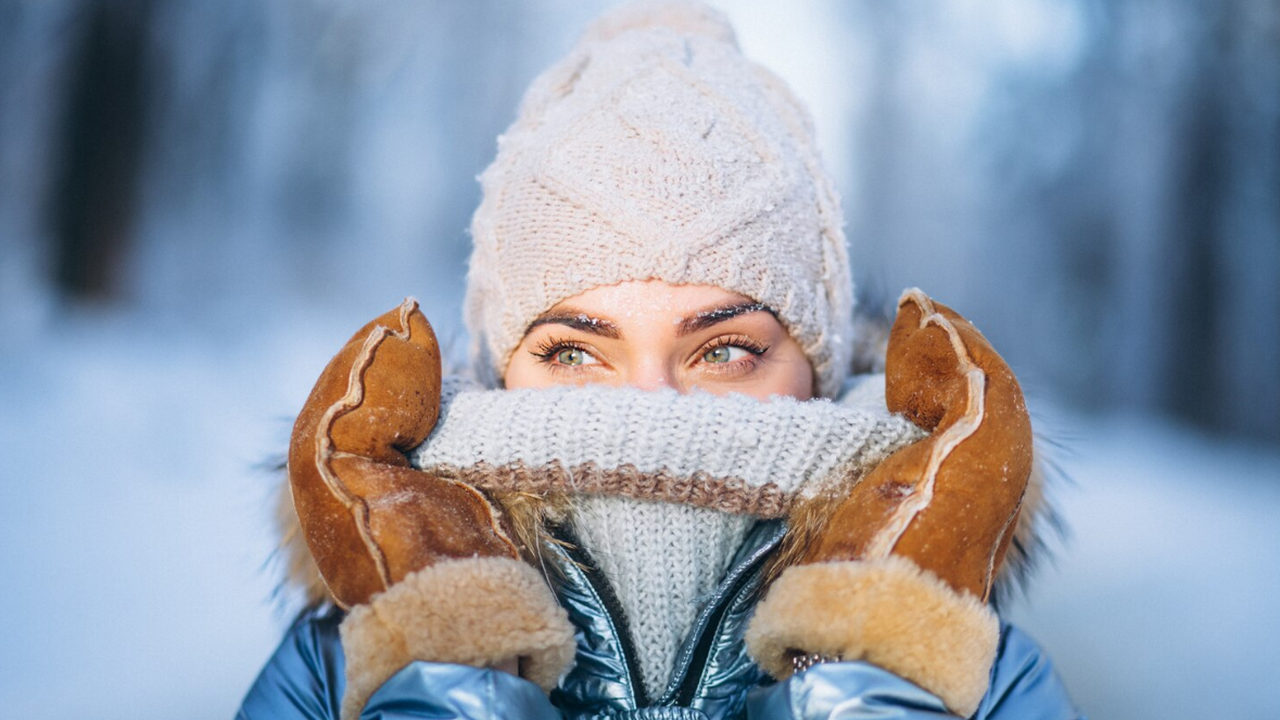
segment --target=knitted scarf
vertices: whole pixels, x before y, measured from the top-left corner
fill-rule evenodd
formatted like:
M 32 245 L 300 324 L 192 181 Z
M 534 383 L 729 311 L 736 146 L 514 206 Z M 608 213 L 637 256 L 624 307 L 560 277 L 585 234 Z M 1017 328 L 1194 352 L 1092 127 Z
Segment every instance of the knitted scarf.
M 714 589 L 753 520 L 785 516 L 793 503 L 822 493 L 869 470 L 895 450 L 923 436 L 917 426 L 885 409 L 883 375 L 864 375 L 847 382 L 837 401 L 778 398 L 762 401 L 739 395 L 718 396 L 595 386 L 534 390 L 484 390 L 456 379 L 446 379 L 440 418 L 430 438 L 409 455 L 416 468 L 462 480 L 487 491 L 567 495 L 570 499 L 570 525 L 578 541 L 610 583 L 624 611 L 646 689 L 652 698 L 661 694 L 673 669 L 675 657 L 702 604 Z

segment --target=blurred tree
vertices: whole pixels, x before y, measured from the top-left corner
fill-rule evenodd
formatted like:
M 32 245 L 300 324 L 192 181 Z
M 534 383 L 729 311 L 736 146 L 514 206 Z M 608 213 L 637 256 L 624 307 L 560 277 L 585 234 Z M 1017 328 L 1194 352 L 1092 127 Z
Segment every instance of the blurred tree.
M 146 49 L 151 3 L 137 0 L 130 2 L 97 2 L 84 5 L 83 28 L 73 59 L 66 88 L 67 97 L 62 124 L 62 153 L 50 200 L 55 281 L 61 293 L 76 299 L 104 299 L 122 292 L 120 280 L 137 210 L 137 189 L 145 136 L 146 102 Z

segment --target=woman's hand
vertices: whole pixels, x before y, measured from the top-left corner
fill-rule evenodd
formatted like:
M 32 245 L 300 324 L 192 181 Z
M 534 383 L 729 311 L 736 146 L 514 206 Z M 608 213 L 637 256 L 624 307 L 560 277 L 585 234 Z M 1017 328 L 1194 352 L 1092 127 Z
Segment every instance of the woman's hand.
M 894 453 L 835 502 L 808 516 L 821 523 L 796 566 L 785 570 L 758 609 L 747 637 L 753 656 L 776 678 L 791 674 L 791 658 L 811 654 L 868 660 L 905 677 L 939 695 L 954 712 L 971 715 L 985 691 L 999 636 L 999 622 L 986 603 L 1018 519 L 1032 464 L 1032 432 L 1021 390 L 1011 371 L 978 330 L 953 311 L 913 289 L 903 294 L 890 338 L 886 366 L 886 399 L 890 410 L 903 414 L 932 435 Z
M 412 572 L 447 559 L 479 556 L 518 558 L 518 550 L 501 525 L 500 514 L 481 493 L 463 484 L 434 478 L 411 468 L 405 453 L 421 443 L 434 427 L 439 412 L 441 368 L 437 342 L 431 327 L 412 299 L 363 327 L 326 367 L 295 423 L 288 466 L 295 506 L 310 549 L 336 602 L 344 608 L 367 602 Z
M 369 695 L 394 673 L 414 660 L 497 667 L 523 676 L 549 689 L 572 660 L 575 645 L 571 625 L 539 574 L 523 560 L 504 524 L 502 512 L 474 487 L 414 470 L 405 454 L 424 441 L 436 423 L 440 402 L 441 365 L 435 335 L 413 299 L 363 327 L 326 367 L 294 425 L 288 469 L 295 506 L 307 544 L 336 603 L 351 611 L 340 627 L 347 671 L 343 718 L 357 716 Z
M 906 557 L 959 591 L 986 601 L 1015 527 L 1032 462 L 1032 431 L 1022 392 L 1009 368 L 973 324 L 914 289 L 904 293 L 890 338 L 886 366 L 886 400 L 890 410 L 904 415 L 931 435 L 895 453 L 855 486 L 838 507 L 801 562 Z

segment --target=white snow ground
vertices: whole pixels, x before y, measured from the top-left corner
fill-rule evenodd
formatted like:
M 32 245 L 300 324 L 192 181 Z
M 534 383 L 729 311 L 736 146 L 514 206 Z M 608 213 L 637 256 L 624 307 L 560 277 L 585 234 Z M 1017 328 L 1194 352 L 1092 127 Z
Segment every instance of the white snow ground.
M 1138 418 L 1076 419 L 1068 421 L 1079 435 L 1064 463 L 1076 484 L 1060 494 L 1060 505 L 1072 528 L 1072 536 L 1056 564 L 1038 576 L 1027 598 L 1008 613 L 1050 651 L 1076 701 L 1095 720 L 1211 718 L 1280 719 L 1280 693 L 1276 693 L 1280 655 L 1280 452 L 1207 437 L 1167 423 Z
M 10 327 L 0 348 L 0 563 L 7 622 L 0 623 L 0 704 L 7 718 L 229 718 L 287 622 L 269 599 L 275 576 L 264 564 L 274 542 L 269 527 L 272 474 L 259 466 L 283 448 L 290 420 L 323 364 L 353 329 L 380 309 L 354 307 L 241 318 L 233 335 L 224 327 L 188 325 L 181 316 L 146 321 L 134 316 L 82 316 Z M 1048 648 L 1078 703 L 1095 720 L 1280 717 L 1274 677 L 1280 666 L 1280 605 L 1280 452 L 1213 440 L 1151 419 L 1106 420 L 1058 415 L 1056 423 L 1077 436 L 1064 463 L 1077 482 L 1058 494 L 1074 535 L 1056 565 L 1043 570 L 1030 596 L 1010 613 Z

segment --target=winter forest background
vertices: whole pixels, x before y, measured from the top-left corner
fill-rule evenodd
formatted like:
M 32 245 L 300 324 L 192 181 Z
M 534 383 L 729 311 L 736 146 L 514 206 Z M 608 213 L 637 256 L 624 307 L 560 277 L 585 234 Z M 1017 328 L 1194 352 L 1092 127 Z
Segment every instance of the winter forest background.
M 273 596 L 271 501 L 291 420 L 327 360 L 363 322 L 415 294 L 455 358 L 466 348 L 458 317 L 477 182 L 528 81 L 565 52 L 606 1 L 0 0 L 0 490 L 0 579 L 9 614 L 0 628 L 0 704 L 16 717 L 229 718 L 289 619 L 290 598 Z M 747 54 L 778 72 L 813 109 L 825 158 L 842 191 L 855 276 L 866 307 L 878 308 L 915 284 L 974 319 L 1023 379 L 1041 427 L 1058 441 L 1057 461 L 1072 479 L 1056 492 L 1071 533 L 1011 615 L 1045 644 L 1078 703 L 1093 719 L 1278 716 L 1280 514 L 1280 5 L 1272 0 L 1015 0 L 912 2 L 722 0 Z

